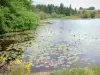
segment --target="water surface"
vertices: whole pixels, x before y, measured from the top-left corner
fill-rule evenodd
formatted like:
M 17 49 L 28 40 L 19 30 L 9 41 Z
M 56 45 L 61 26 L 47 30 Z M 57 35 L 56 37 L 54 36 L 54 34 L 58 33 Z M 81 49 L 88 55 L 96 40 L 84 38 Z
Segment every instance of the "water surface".
M 32 63 L 31 70 L 31 72 L 46 72 L 56 70 L 68 69 L 76 67 L 84 67 L 96 65 L 100 64 L 100 29 L 100 19 L 85 19 L 71 20 L 67 20 L 66 20 L 53 19 L 48 21 L 52 22 L 52 24 L 48 24 L 42 25 L 37 28 L 36 32 L 32 32 L 30 35 L 35 37 L 33 38 L 32 36 L 31 39 L 26 42 L 18 43 L 13 46 L 15 47 L 16 45 L 16 48 L 22 48 L 26 51 L 24 51 L 23 61 L 27 61 Z M 12 46 L 11 44 L 10 46 Z

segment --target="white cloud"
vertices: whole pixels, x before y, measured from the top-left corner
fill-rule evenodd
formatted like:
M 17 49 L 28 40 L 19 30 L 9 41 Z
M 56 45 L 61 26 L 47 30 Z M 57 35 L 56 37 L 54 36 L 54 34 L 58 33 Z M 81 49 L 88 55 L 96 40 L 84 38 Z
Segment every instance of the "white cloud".
M 33 0 L 35 3 L 40 4 L 53 4 L 59 6 L 61 2 L 62 3 L 66 6 L 69 6 L 71 4 L 74 9 L 75 7 L 78 8 L 82 6 L 82 7 L 86 8 L 92 6 L 97 7 L 95 8 L 100 9 L 100 1 L 98 0 Z

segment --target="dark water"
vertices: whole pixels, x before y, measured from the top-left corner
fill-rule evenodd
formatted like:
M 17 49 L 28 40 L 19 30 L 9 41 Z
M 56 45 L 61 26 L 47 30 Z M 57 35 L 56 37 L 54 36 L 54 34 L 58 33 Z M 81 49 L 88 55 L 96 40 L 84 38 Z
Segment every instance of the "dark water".
M 76 67 L 84 67 L 98 65 L 100 64 L 100 19 L 95 19 L 81 20 L 57 20 L 53 19 L 55 20 L 48 20 L 53 23 L 52 24 L 48 24 L 40 26 L 37 28 L 36 32 L 31 33 L 30 35 L 34 36 L 34 40 L 33 38 L 30 40 L 26 42 L 14 44 L 16 45 L 13 46 L 17 48 L 21 48 L 26 51 L 24 51 L 23 61 L 27 61 L 32 63 L 31 70 L 31 72 L 46 72 L 56 70 L 68 69 Z

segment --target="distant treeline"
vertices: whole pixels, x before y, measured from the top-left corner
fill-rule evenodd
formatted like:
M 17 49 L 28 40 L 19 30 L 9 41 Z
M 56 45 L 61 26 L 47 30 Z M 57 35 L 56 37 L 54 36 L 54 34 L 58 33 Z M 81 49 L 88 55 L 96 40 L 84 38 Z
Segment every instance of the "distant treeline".
M 69 16 L 77 14 L 77 12 L 76 7 L 74 10 L 71 6 L 71 3 L 69 7 L 65 7 L 63 3 L 61 3 L 60 6 L 55 6 L 52 4 L 45 5 L 41 5 L 39 4 L 35 6 L 39 9 L 39 10 L 44 12 L 47 13 L 51 14 L 54 13 L 59 14 L 63 14 L 67 16 Z
M 95 9 L 95 7 L 93 7 L 85 8 L 81 7 L 77 10 L 76 8 L 72 8 L 71 4 L 70 3 L 69 7 L 65 7 L 63 3 L 61 3 L 60 6 L 55 6 L 52 4 L 45 5 L 41 5 L 39 4 L 35 6 L 38 8 L 38 11 L 36 11 L 41 13 L 42 14 L 39 16 L 41 16 L 41 19 L 46 18 L 45 16 L 46 16 L 47 15 L 51 15 L 48 17 L 54 18 L 58 18 L 68 16 L 65 18 L 94 18 L 96 14 Z M 88 10 L 92 12 L 88 13 Z M 45 15 L 43 16 L 42 17 L 41 15 Z
M 87 8 L 80 7 L 79 10 L 95 10 L 95 7 L 91 7 Z

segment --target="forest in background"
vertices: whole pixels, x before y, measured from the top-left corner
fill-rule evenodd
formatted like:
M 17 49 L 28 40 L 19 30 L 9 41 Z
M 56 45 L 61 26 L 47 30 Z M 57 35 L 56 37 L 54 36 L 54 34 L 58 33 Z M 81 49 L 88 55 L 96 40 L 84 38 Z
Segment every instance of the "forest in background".
M 6 0 L 0 0 L 0 34 L 7 33 L 5 32 L 21 31 L 25 30 L 36 29 L 36 28 L 39 24 L 39 22 L 38 24 L 39 20 L 50 18 L 62 18 L 62 17 L 67 19 L 76 18 L 93 18 L 95 17 L 97 12 L 98 12 L 97 16 L 99 16 L 100 12 L 99 10 L 97 11 L 96 12 L 94 7 L 90 7 L 86 9 L 85 9 L 81 7 L 80 6 L 80 10 L 78 10 L 75 8 L 73 9 L 70 3 L 69 7 L 65 7 L 63 3 L 60 4 L 60 6 L 54 6 L 53 4 L 45 5 L 39 5 L 41 4 L 35 5 L 33 4 L 32 0 L 8 0 L 10 1 Z M 87 11 L 92 11 L 88 13 Z
M 100 14 L 100 13 L 99 9 L 97 12 L 95 9 L 95 7 L 91 7 L 87 8 L 80 7 L 79 9 L 73 8 L 72 7 L 70 3 L 69 7 L 65 7 L 63 3 L 61 3 L 60 6 L 54 6 L 53 4 L 43 5 L 39 5 L 41 4 L 36 5 L 37 9 L 38 7 L 37 14 L 38 12 L 44 15 L 45 16 L 40 19 L 42 19 L 48 17 L 45 15 L 47 15 L 52 18 L 58 18 L 65 17 L 66 15 L 66 19 L 80 18 L 94 18 L 99 16 L 100 18 L 100 15 L 96 15 L 99 14 Z M 40 14 L 39 16 L 41 17 Z

